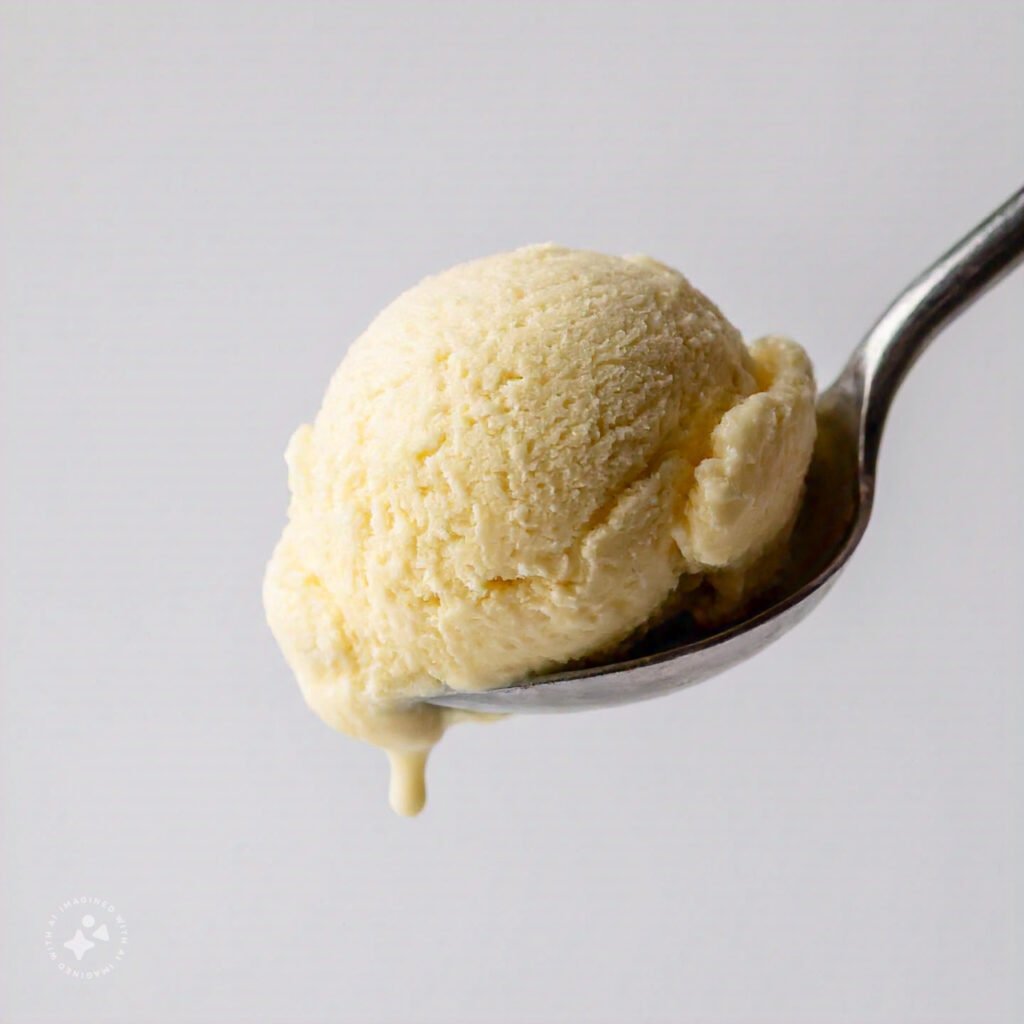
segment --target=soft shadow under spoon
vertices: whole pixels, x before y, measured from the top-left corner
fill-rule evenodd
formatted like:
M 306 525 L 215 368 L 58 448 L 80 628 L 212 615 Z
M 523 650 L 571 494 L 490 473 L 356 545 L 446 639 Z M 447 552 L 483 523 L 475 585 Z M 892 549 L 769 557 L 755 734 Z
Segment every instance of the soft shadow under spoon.
M 859 344 L 835 382 L 821 395 L 818 404 L 818 439 L 808 476 L 806 496 L 794 534 L 790 568 L 766 605 L 725 629 L 695 638 L 684 622 L 659 629 L 657 650 L 629 659 L 531 678 L 501 688 L 472 692 L 447 692 L 430 701 L 435 704 L 484 712 L 547 712 L 607 707 L 652 698 L 690 686 L 751 657 L 799 623 L 821 601 L 856 548 L 868 524 L 875 487 L 875 471 L 884 419 L 901 380 L 934 336 L 1024 257 L 1024 189 L 1020 190 L 905 289 Z

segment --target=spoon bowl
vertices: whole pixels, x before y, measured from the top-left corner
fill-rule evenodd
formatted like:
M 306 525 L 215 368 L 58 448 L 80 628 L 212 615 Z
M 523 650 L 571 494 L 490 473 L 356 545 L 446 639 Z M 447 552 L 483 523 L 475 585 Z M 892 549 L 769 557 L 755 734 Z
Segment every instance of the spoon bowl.
M 888 308 L 854 352 L 835 382 L 820 397 L 817 409 L 817 438 L 787 565 L 775 586 L 739 621 L 712 632 L 698 633 L 687 615 L 660 626 L 624 659 L 525 679 L 509 685 L 481 691 L 448 691 L 430 700 L 432 704 L 483 712 L 555 712 L 609 707 L 654 698 L 691 686 L 752 657 L 801 622 L 828 593 L 865 533 L 873 504 L 877 458 L 886 415 L 902 379 L 936 334 L 1024 257 L 1024 188 L 1014 195 L 909 285 Z

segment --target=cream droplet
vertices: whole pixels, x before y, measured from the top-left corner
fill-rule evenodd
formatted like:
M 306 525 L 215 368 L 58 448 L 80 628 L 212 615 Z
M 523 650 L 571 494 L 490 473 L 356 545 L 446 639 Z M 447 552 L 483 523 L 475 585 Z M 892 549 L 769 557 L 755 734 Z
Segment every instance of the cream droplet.
M 408 751 L 391 749 L 387 751 L 391 769 L 389 792 L 389 802 L 395 812 L 404 816 L 416 816 L 423 808 L 426 801 L 426 790 L 425 769 L 429 750 Z

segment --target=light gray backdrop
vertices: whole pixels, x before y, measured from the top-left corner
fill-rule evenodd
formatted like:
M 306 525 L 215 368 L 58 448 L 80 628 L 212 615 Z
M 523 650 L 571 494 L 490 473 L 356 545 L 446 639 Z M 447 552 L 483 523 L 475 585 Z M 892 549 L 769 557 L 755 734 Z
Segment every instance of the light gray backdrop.
M 400 820 L 387 809 L 384 757 L 327 729 L 306 709 L 262 619 L 260 573 L 285 516 L 284 442 L 312 413 L 344 349 L 385 302 L 425 274 L 467 258 L 539 240 L 656 256 L 685 270 L 747 334 L 784 330 L 806 344 L 824 381 L 897 288 L 1024 179 L 1024 6 L 1020 3 L 340 4 L 31 2 L 2 5 L 3 476 L 2 931 L 0 1018 L 7 1024 L 443 1022 L 1010 1022 L 1023 1018 L 1022 492 L 1024 277 L 1007 282 L 938 341 L 906 386 L 888 428 L 876 517 L 857 560 L 822 609 L 774 650 L 713 683 L 645 707 L 455 730 L 433 758 L 431 806 L 419 821 Z M 47 957 L 42 936 L 53 908 L 75 894 L 108 898 L 125 914 L 131 946 L 113 975 L 92 982 L 65 978 Z

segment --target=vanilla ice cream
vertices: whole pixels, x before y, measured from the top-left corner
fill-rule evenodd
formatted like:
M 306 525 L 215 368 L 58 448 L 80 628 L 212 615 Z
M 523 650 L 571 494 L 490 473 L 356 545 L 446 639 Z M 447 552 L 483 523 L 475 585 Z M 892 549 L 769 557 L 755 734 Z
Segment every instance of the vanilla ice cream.
M 645 257 L 618 258 L 544 244 L 467 263 L 419 283 L 385 309 L 346 353 L 312 426 L 299 427 L 287 450 L 291 499 L 289 520 L 266 573 L 264 596 L 268 620 L 310 706 L 331 726 L 388 749 L 393 765 L 392 803 L 404 814 L 418 811 L 423 801 L 422 771 L 428 751 L 457 714 L 421 702 L 444 689 L 475 690 L 494 687 L 620 646 L 671 609 L 689 608 L 705 623 L 733 614 L 763 580 L 793 522 L 815 438 L 814 382 L 807 356 L 794 342 L 770 336 L 748 347 L 716 307 L 675 271 Z

